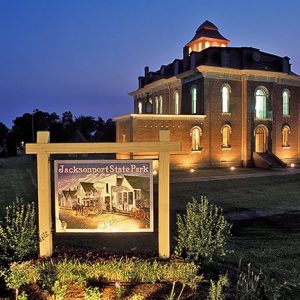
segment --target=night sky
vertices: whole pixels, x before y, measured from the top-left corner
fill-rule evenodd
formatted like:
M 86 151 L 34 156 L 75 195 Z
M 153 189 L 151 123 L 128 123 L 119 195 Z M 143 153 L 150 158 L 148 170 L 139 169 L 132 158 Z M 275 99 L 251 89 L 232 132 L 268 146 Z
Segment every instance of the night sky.
M 161 64 L 171 63 L 175 58 L 182 58 L 182 48 L 193 36 L 199 25 L 206 20 L 213 22 L 219 29 L 220 33 L 232 42 L 228 45 L 237 47 L 248 46 L 278 55 L 291 57 L 292 71 L 300 74 L 300 0 L 277 0 L 267 1 L 257 0 L 245 1 L 159 0 L 0 0 L 0 121 L 11 127 L 13 119 L 35 109 L 60 114 L 69 110 L 76 116 L 83 115 L 101 116 L 104 120 L 120 115 L 131 113 L 133 109 L 132 99 L 127 94 L 138 87 L 137 77 L 143 74 L 144 67 L 148 65 L 151 70 L 157 70 Z

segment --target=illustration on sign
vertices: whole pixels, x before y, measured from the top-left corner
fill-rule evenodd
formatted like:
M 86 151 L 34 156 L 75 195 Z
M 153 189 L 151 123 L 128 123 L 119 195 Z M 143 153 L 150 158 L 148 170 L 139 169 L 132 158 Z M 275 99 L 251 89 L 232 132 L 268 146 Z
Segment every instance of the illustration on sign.
M 152 161 L 128 161 L 124 160 L 120 161 L 94 160 L 55 160 L 54 165 L 55 187 L 55 204 L 56 232 L 153 232 L 153 186 Z

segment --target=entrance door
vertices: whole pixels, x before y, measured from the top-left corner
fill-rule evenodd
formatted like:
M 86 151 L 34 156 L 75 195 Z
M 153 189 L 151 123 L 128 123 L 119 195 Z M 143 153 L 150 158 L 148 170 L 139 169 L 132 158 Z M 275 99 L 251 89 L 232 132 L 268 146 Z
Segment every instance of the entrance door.
M 260 153 L 265 153 L 267 150 L 267 129 L 264 128 L 264 126 L 258 126 L 255 130 L 255 152 Z

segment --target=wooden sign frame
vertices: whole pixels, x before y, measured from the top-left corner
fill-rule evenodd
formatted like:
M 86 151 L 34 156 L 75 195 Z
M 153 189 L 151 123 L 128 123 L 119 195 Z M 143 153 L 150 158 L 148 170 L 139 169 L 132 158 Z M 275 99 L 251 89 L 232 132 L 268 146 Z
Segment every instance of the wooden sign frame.
M 113 143 L 50 143 L 50 133 L 47 131 L 41 131 L 37 132 L 37 144 L 30 143 L 26 144 L 26 154 L 37 154 L 37 160 L 38 199 L 38 211 L 39 233 L 47 233 L 47 237 L 40 242 L 39 256 L 51 256 L 53 252 L 51 199 L 50 154 L 65 154 L 110 153 L 126 152 L 130 153 L 141 152 L 157 152 L 159 161 L 158 201 L 158 244 L 159 256 L 163 258 L 170 258 L 170 152 L 175 151 L 181 151 L 181 142 L 170 142 L 170 130 L 159 130 L 159 141 L 155 142 L 135 142 Z

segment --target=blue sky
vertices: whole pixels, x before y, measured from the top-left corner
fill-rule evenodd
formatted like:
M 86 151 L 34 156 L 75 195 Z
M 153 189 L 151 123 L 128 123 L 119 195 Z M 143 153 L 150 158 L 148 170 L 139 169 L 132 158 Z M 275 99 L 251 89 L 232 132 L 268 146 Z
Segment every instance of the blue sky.
M 133 112 L 132 99 L 127 94 L 137 88 L 137 77 L 143 74 L 143 69 L 147 64 L 152 71 L 182 56 L 182 48 L 193 36 L 199 25 L 206 20 L 213 22 L 219 29 L 220 33 L 230 40 L 230 46 L 250 46 L 281 56 L 290 56 L 293 71 L 300 74 L 300 1 L 296 0 L 284 1 L 275 0 L 269 1 L 253 0 L 248 2 L 244 1 L 160 0 L 4 0 L 0 0 L 0 121 L 11 127 L 12 120 L 26 112 L 31 112 L 36 109 L 60 114 L 70 109 L 75 116 L 86 115 L 100 116 L 105 119 Z

